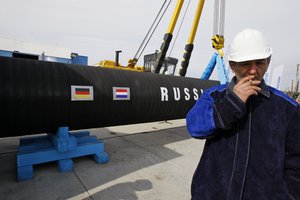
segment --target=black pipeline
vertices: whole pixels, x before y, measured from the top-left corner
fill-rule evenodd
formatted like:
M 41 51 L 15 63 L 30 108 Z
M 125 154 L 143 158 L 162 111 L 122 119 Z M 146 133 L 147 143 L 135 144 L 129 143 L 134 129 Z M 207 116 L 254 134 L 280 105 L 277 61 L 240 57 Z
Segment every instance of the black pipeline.
M 61 126 L 67 126 L 72 130 L 92 128 L 166 120 L 185 118 L 187 112 L 201 95 L 203 89 L 210 87 L 219 83 L 215 81 L 201 80 L 192 78 L 187 78 L 149 73 L 137 72 L 122 70 L 108 69 L 90 66 L 76 65 L 15 58 L 10 58 L 0 57 L 0 118 L 1 122 L 0 131 L 0 137 L 5 137 L 52 132 L 56 132 L 57 128 Z

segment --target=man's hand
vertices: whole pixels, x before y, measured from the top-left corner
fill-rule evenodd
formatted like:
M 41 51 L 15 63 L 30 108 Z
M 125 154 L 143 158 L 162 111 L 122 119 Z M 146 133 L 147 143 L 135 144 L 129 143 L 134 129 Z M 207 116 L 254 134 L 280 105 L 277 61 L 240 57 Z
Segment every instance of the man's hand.
M 254 75 L 250 75 L 250 76 L 245 77 L 239 80 L 237 84 L 234 86 L 233 91 L 245 104 L 250 95 L 258 95 L 258 92 L 261 91 L 261 88 L 257 86 L 262 82 L 258 80 L 252 80 L 256 77 Z

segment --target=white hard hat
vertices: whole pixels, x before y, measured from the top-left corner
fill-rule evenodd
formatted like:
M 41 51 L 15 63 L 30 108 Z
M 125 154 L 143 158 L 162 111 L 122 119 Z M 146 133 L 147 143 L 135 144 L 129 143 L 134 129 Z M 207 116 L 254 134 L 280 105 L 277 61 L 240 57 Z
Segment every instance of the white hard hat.
M 272 48 L 268 47 L 265 39 L 260 31 L 252 29 L 245 29 L 236 35 L 231 45 L 231 49 L 228 58 L 229 61 L 240 62 L 251 60 L 254 60 L 268 58 L 272 53 Z

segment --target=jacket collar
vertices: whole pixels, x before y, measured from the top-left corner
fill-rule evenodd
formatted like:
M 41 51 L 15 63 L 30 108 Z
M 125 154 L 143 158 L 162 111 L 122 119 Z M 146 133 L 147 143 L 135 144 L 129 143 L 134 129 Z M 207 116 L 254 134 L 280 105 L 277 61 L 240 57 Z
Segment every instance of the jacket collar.
M 259 93 L 268 98 L 270 98 L 270 91 L 264 80 L 262 80 L 261 84 L 258 86 L 262 89 L 261 90 Z M 229 92 L 233 92 L 233 87 L 236 85 L 237 81 L 236 77 L 233 77 L 231 81 L 228 85 L 227 87 L 229 91 Z

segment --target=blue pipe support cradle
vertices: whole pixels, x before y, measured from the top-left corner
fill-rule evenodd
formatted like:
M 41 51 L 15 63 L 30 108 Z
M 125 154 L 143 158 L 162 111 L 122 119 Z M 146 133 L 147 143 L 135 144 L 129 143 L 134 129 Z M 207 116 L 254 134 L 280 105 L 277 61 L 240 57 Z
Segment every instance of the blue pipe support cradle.
M 68 127 L 60 127 L 55 135 L 50 133 L 44 136 L 40 136 L 25 138 L 21 138 L 17 156 L 17 180 L 20 181 L 28 180 L 33 178 L 33 165 L 54 161 L 58 162 L 59 171 L 63 172 L 72 171 L 73 169 L 73 163 L 72 158 L 84 156 L 88 155 L 92 155 L 96 163 L 106 163 L 109 161 L 107 153 L 104 150 L 104 143 L 100 141 L 99 142 L 95 136 L 90 136 L 90 133 L 87 131 L 82 131 L 70 133 Z

